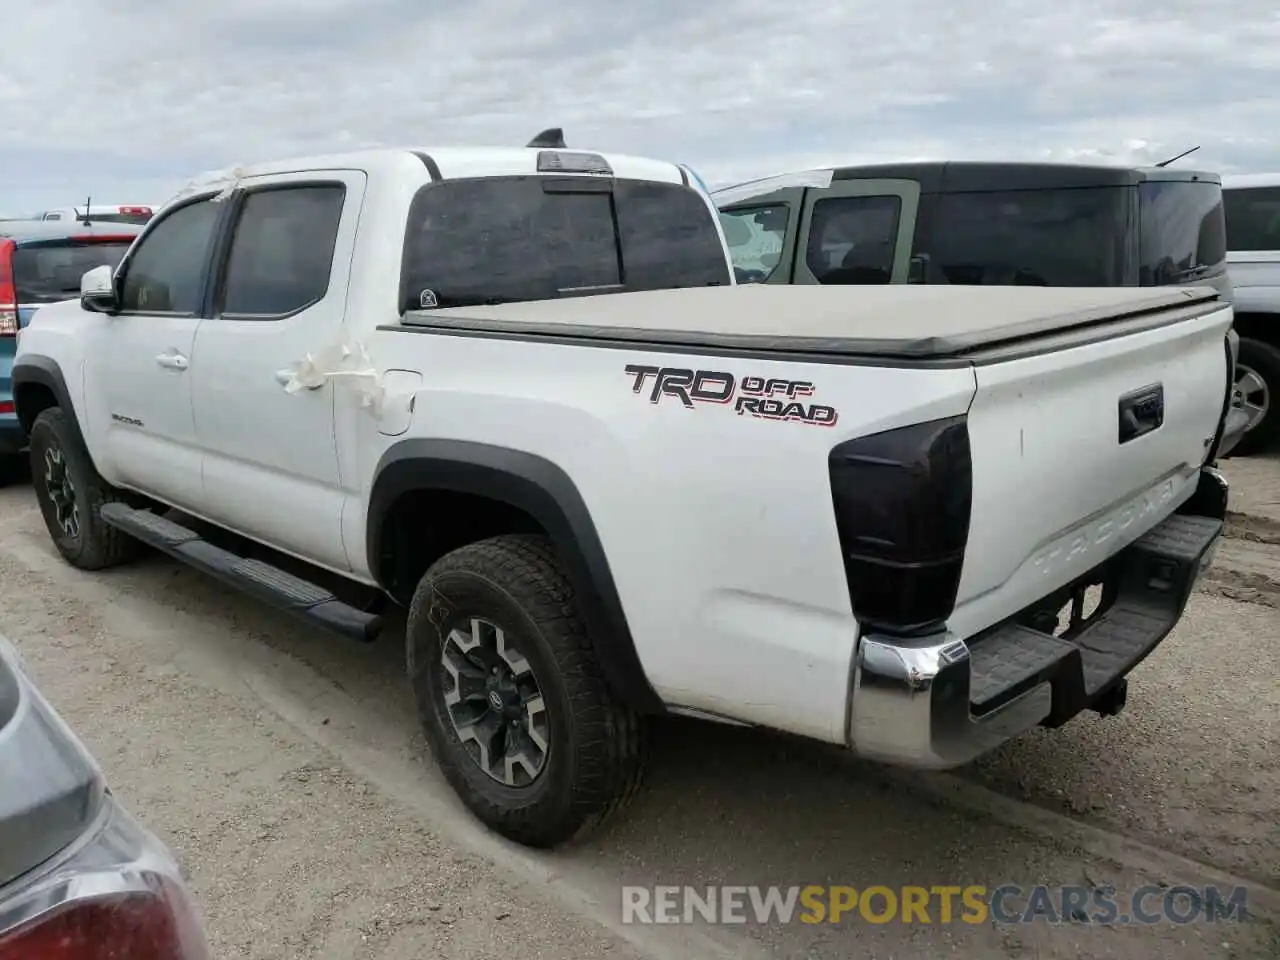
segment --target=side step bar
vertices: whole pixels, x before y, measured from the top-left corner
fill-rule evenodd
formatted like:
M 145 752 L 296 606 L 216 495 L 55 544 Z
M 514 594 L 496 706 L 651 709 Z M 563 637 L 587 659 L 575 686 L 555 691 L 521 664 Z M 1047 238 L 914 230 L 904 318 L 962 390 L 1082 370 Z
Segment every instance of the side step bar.
M 381 617 L 360 610 L 339 600 L 327 590 L 263 562 L 238 556 L 207 541 L 190 529 L 147 510 L 136 509 L 119 502 L 110 502 L 101 506 L 100 515 L 103 521 L 135 538 L 265 602 L 336 634 L 363 642 L 369 642 L 377 638 L 383 626 Z

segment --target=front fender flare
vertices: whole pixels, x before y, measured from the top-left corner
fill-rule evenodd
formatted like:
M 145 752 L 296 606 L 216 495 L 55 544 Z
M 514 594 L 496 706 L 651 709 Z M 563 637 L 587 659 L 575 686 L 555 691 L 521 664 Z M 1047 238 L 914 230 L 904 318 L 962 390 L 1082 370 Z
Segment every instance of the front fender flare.
M 617 695 L 636 711 L 653 714 L 665 713 L 665 707 L 644 673 L 603 547 L 589 511 L 572 479 L 557 465 L 535 454 L 482 443 L 442 439 L 406 439 L 391 446 L 382 456 L 375 471 L 367 516 L 367 558 L 370 571 L 380 570 L 383 521 L 398 498 L 407 492 L 437 490 L 479 495 L 518 508 L 534 518 L 547 531 L 572 583 L 582 616 L 606 678 Z
M 67 415 L 78 440 L 83 444 L 84 440 L 78 420 L 77 413 L 61 367 L 52 358 L 39 354 L 20 354 L 15 360 L 11 373 L 11 381 L 16 413 L 23 428 L 28 434 L 40 409 L 33 404 L 30 391 L 23 389 L 24 385 L 36 384 L 47 388 Z

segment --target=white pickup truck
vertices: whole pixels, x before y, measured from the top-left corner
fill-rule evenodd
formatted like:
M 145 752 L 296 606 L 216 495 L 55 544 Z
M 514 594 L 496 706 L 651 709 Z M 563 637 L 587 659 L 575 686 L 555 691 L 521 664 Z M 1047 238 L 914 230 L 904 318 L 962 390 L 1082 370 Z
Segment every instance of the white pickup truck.
M 81 300 L 44 307 L 22 334 L 13 373 L 18 414 L 29 433 L 36 494 L 57 550 L 85 570 L 121 563 L 146 543 L 342 635 L 372 640 L 383 619 L 315 584 L 333 575 L 407 606 L 407 666 L 428 739 L 449 781 L 478 818 L 517 842 L 548 847 L 582 833 L 633 794 L 645 765 L 647 717 L 673 713 L 791 731 L 899 765 L 953 767 L 1038 724 L 1059 725 L 1083 710 L 1119 712 L 1127 674 L 1174 626 L 1222 528 L 1228 488 L 1212 465 L 1226 443 L 1233 358 L 1232 310 L 1212 290 L 735 286 L 715 207 L 681 167 L 656 161 L 555 149 L 386 151 L 240 169 L 161 209 L 116 270 L 86 273 Z M 283 557 L 271 564 L 245 555 L 256 540 Z

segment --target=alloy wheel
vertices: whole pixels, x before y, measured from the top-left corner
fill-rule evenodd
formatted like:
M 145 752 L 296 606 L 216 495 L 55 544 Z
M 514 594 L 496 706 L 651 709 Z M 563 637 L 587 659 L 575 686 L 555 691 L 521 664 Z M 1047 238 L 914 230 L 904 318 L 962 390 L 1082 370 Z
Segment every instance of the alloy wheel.
M 44 482 L 47 496 L 54 509 L 56 522 L 66 536 L 72 539 L 78 538 L 80 534 L 80 518 L 75 488 L 64 453 L 58 445 L 51 445 L 44 452 Z
M 473 762 L 492 779 L 508 787 L 526 787 L 543 771 L 549 751 L 549 727 L 545 701 L 531 666 L 503 629 L 488 620 L 472 617 L 465 626 L 459 625 L 447 633 L 441 654 L 444 704 L 457 736 Z

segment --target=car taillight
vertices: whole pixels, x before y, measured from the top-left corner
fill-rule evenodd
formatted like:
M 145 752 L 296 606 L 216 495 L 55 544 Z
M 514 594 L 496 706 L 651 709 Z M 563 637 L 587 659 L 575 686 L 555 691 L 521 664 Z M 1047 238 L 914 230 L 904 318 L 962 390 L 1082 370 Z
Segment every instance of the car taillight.
M 843 441 L 830 452 L 828 463 L 837 529 L 853 611 L 863 631 L 900 635 L 926 634 L 940 629 L 953 611 L 962 571 L 972 503 L 972 461 L 966 418 L 960 415 Z
M 152 212 L 152 208 L 145 206 L 123 206 L 118 208 L 118 213 L 125 215 L 151 216 Z
M 0 937 L 0 960 L 179 960 L 190 955 L 180 921 L 163 889 L 154 893 L 135 893 L 76 902 L 57 908 Z
M 13 271 L 13 255 L 17 244 L 11 239 L 0 239 L 0 337 L 12 337 L 17 335 L 19 324 L 17 297 Z

